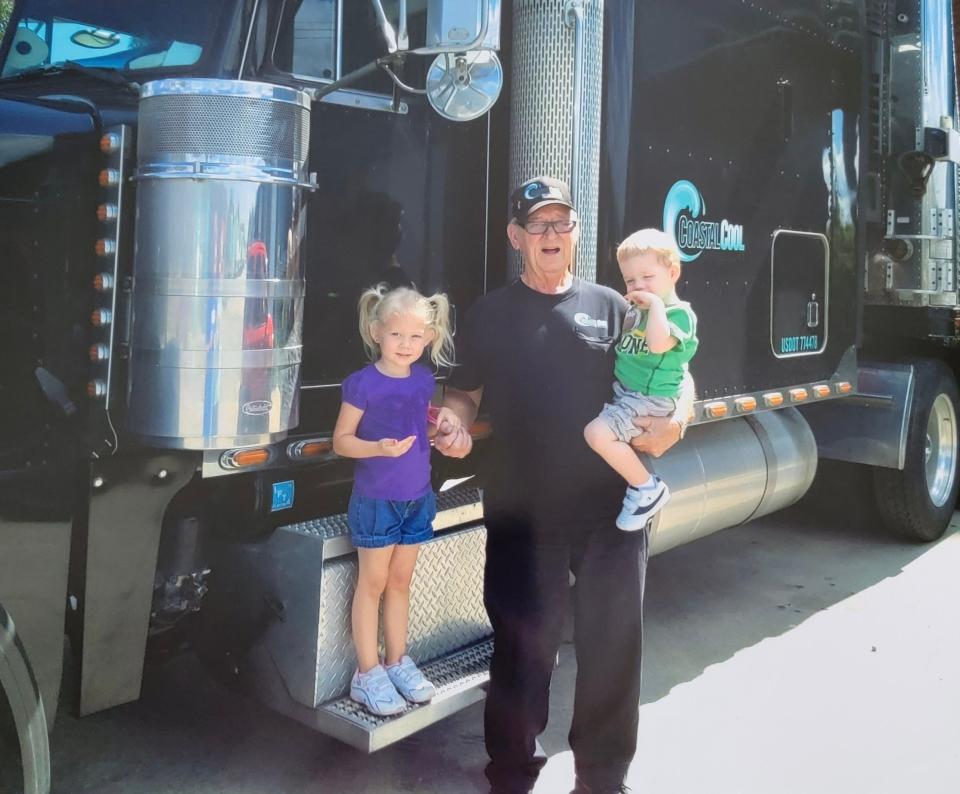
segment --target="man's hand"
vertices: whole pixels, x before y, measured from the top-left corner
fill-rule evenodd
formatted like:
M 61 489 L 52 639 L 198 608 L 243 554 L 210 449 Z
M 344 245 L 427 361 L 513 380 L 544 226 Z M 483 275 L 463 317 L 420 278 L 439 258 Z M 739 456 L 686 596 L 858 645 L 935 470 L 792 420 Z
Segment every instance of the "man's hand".
M 459 422 L 455 423 L 441 418 L 438 425 L 437 434 L 434 440 L 434 446 L 443 455 L 454 458 L 462 458 L 469 454 L 472 449 L 472 438 L 469 432 Z
M 439 433 L 439 428 L 445 425 L 449 425 L 449 433 L 463 426 L 459 417 L 454 411 L 447 407 L 439 407 L 436 412 L 435 423 Z
M 399 457 L 406 453 L 412 446 L 416 439 L 416 435 L 412 435 L 400 440 L 394 439 L 382 439 L 378 442 L 380 455 L 390 457 Z
M 434 447 L 443 455 L 454 458 L 462 458 L 469 454 L 472 449 L 473 441 L 469 431 L 470 424 L 475 421 L 482 396 L 482 387 L 472 391 L 464 391 L 449 387 L 444 391 L 443 415 L 438 415 L 437 433 L 434 440 Z M 456 421 L 450 421 L 447 412 L 454 414 Z
M 672 417 L 656 417 L 642 416 L 633 418 L 634 425 L 645 432 L 631 440 L 631 446 L 636 451 L 659 457 L 680 439 L 681 423 Z

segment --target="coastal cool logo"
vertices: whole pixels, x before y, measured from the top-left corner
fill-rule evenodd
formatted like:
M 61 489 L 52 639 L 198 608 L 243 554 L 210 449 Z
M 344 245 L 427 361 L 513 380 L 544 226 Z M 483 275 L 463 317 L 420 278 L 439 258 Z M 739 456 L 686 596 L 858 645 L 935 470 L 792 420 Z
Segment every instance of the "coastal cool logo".
M 744 251 L 743 234 L 743 226 L 724 219 L 720 221 L 709 221 L 700 219 L 706 212 L 705 202 L 700 192 L 692 182 L 685 180 L 678 180 L 670 189 L 664 202 L 663 219 L 663 228 L 668 234 L 672 234 L 679 248 L 682 262 L 690 262 L 696 260 L 704 250 Z

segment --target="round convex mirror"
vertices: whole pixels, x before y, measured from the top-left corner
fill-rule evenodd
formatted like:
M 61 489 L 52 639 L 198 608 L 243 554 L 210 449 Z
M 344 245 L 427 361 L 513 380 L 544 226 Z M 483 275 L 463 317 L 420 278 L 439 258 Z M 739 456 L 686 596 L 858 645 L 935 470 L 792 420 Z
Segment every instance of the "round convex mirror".
M 503 83 L 503 70 L 497 55 L 490 50 L 477 50 L 464 53 L 445 53 L 437 56 L 431 65 L 426 78 L 426 94 L 431 105 L 441 116 L 454 121 L 468 121 L 479 117 L 488 111 L 499 96 Z

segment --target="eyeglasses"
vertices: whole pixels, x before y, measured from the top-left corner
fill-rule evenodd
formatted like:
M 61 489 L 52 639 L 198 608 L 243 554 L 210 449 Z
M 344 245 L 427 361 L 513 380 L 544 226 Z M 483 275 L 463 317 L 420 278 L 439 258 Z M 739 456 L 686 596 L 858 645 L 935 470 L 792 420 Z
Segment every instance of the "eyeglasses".
M 541 221 L 531 221 L 524 224 L 520 224 L 529 234 L 536 235 L 543 235 L 550 227 L 558 235 L 571 233 L 577 224 L 576 220 L 567 219 L 569 220 Z

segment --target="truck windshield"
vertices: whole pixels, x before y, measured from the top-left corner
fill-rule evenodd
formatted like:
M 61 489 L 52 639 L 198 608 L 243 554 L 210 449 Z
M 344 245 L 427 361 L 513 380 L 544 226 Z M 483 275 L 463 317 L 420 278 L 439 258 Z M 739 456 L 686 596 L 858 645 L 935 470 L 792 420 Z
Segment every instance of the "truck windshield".
M 72 62 L 85 66 L 125 71 L 189 66 L 198 62 L 210 40 L 225 0 L 166 0 L 162 3 L 146 0 L 24 0 L 16 5 L 5 36 L 11 40 L 0 70 L 0 77 L 7 77 Z

